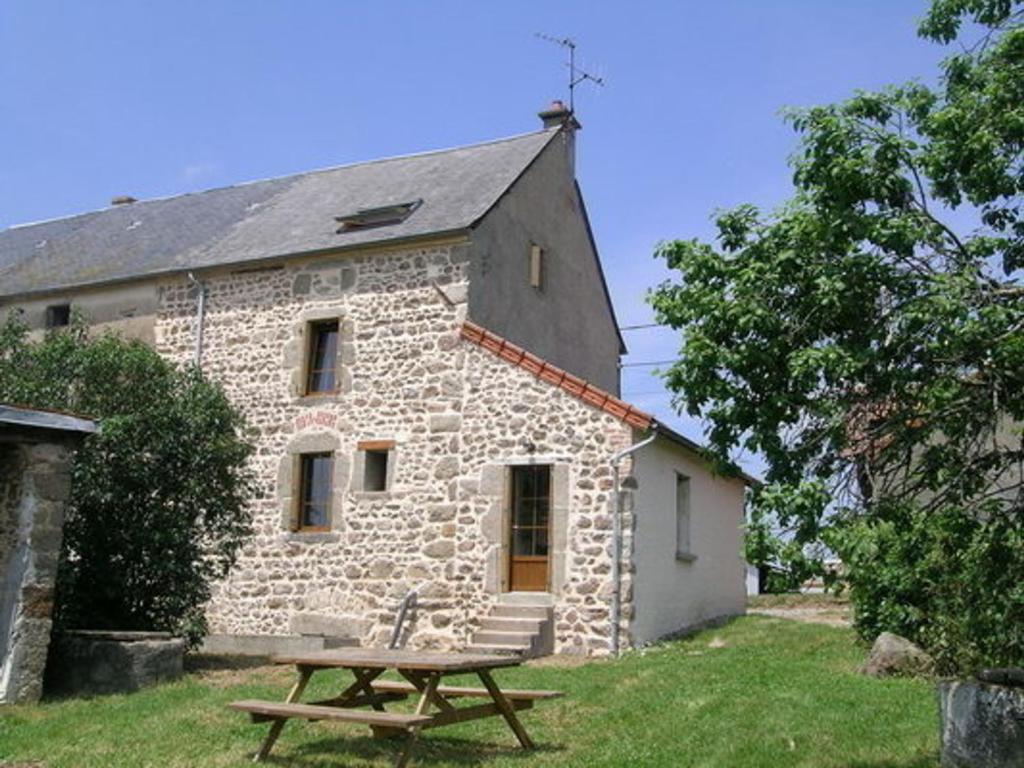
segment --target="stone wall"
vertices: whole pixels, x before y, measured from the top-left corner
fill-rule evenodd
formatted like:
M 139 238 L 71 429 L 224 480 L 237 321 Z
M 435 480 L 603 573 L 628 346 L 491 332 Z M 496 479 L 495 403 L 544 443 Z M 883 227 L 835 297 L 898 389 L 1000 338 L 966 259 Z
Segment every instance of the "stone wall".
M 53 594 L 62 537 L 64 507 L 69 495 L 71 448 L 61 443 L 12 443 L 0 443 L 0 565 L 2 576 L 0 595 L 0 703 L 32 701 L 40 697 L 52 622 Z
M 556 589 L 557 650 L 601 653 L 607 646 L 607 606 L 610 595 L 609 453 L 632 438 L 631 428 L 458 337 L 466 316 L 467 266 L 465 246 L 453 245 L 304 262 L 207 278 L 203 369 L 221 383 L 259 432 L 254 463 L 261 484 L 254 505 L 255 532 L 231 575 L 217 587 L 208 611 L 212 633 L 286 635 L 318 622 L 346 629 L 366 644 L 385 645 L 397 605 L 409 588 L 422 587 L 408 642 L 411 648 L 463 647 L 502 586 L 496 575 L 503 546 L 495 517 L 500 514 L 502 469 L 510 463 L 551 463 L 564 500 L 557 504 L 556 538 L 561 536 Z M 332 450 L 335 459 L 331 531 L 308 533 L 293 530 L 295 455 L 309 450 Z M 336 396 L 305 397 L 300 391 L 308 322 L 336 316 L 341 332 L 342 387 Z M 189 360 L 194 347 L 196 292 L 182 281 L 163 284 L 156 331 L 158 350 L 180 361 Z M 384 492 L 363 491 L 353 477 L 362 460 L 357 445 L 365 440 L 394 441 L 391 486 Z

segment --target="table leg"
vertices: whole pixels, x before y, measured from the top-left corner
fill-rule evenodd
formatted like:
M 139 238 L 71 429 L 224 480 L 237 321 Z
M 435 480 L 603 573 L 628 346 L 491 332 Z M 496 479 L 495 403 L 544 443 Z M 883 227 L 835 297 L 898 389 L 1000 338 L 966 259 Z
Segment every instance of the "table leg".
M 478 676 L 490 694 L 496 706 L 516 736 L 523 748 L 530 749 L 535 748 L 533 743 L 515 714 L 514 710 L 491 676 L 489 670 L 478 670 Z
M 416 715 L 422 715 L 427 713 L 434 698 L 441 677 L 439 673 L 432 673 L 428 678 L 416 710 Z M 403 748 L 396 761 L 395 768 L 405 768 L 411 758 L 414 745 L 420 731 L 419 727 L 415 726 L 409 729 Z
M 426 688 L 425 677 L 403 669 L 397 669 L 398 673 L 416 688 L 421 694 L 425 692 Z M 449 703 L 446 699 L 435 691 L 432 697 L 432 702 L 441 712 L 450 712 L 455 711 L 455 707 Z
M 285 719 L 278 719 L 273 722 L 263 743 L 254 758 L 254 762 L 260 762 L 268 756 L 283 728 L 286 721 Z M 287 696 L 286 703 L 295 703 L 302 695 L 313 673 L 315 668 L 299 666 L 299 678 Z

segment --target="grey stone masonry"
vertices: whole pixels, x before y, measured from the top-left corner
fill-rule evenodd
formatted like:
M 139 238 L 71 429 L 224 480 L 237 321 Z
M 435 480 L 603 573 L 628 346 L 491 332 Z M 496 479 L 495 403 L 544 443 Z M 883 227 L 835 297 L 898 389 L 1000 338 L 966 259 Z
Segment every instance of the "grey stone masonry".
M 463 649 L 505 588 L 508 471 L 515 464 L 543 464 L 552 467 L 551 591 L 555 651 L 580 654 L 607 653 L 611 558 L 611 453 L 634 439 L 633 428 L 460 337 L 467 310 L 467 254 L 463 244 L 455 244 L 294 261 L 256 271 L 205 273 L 204 371 L 219 382 L 256 429 L 254 531 L 231 575 L 217 585 L 207 611 L 211 631 L 220 636 L 296 636 L 309 624 L 341 626 L 365 645 L 385 646 L 400 599 L 415 587 L 420 595 L 408 627 L 408 648 Z M 196 300 L 185 281 L 168 279 L 162 286 L 156 333 L 158 350 L 177 361 L 189 361 L 195 346 Z M 304 532 L 296 524 L 299 457 L 311 451 L 334 455 L 329 529 Z M 310 322 L 338 319 L 340 376 L 337 392 L 309 397 L 302 388 Z M 384 486 L 364 486 L 368 446 L 388 451 Z M 624 633 L 631 614 L 631 522 L 627 516 L 624 552 Z
M 51 631 L 54 588 L 62 538 L 64 511 L 70 488 L 70 466 L 72 445 L 61 442 L 7 442 L 0 440 L 0 571 L 3 575 L 0 594 L 0 703 L 35 701 L 40 697 Z M 2 434 L 4 428 L 0 426 L 0 437 L 10 438 L 11 434 Z

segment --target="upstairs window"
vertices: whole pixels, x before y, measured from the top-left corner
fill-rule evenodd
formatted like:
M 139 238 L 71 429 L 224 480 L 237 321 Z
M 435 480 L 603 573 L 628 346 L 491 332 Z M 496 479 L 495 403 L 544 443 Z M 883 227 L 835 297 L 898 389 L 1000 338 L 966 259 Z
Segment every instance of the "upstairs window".
M 676 477 L 676 557 L 684 560 L 693 559 L 691 542 L 690 478 L 677 472 Z
M 330 523 L 333 467 L 333 455 L 329 453 L 313 453 L 301 455 L 298 521 L 298 529 L 304 531 L 329 531 Z
M 306 391 L 307 395 L 332 394 L 337 393 L 337 369 L 339 324 L 337 320 L 310 323 L 310 336 L 307 368 Z
M 47 328 L 58 328 L 70 325 L 71 309 L 70 304 L 51 305 L 46 308 L 45 324 Z

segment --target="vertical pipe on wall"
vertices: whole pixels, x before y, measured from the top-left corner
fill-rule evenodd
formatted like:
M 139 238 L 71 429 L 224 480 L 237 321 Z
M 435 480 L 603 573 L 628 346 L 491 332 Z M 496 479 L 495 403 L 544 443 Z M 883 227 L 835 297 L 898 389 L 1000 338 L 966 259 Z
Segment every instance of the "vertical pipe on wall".
M 618 656 L 620 649 L 621 583 L 622 515 L 621 485 L 619 467 L 622 459 L 653 442 L 657 435 L 656 429 L 652 429 L 651 434 L 642 441 L 614 454 L 610 460 L 613 471 L 613 545 L 611 571 L 612 585 L 612 598 L 610 614 L 610 637 L 612 654 Z
M 197 287 L 198 291 L 196 315 L 196 320 L 194 354 L 194 358 L 193 362 L 197 369 L 202 370 L 203 337 L 204 333 L 205 311 L 205 304 L 206 292 L 204 283 L 196 278 L 192 272 L 188 272 L 187 276 L 191 284 Z

